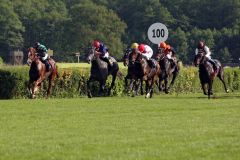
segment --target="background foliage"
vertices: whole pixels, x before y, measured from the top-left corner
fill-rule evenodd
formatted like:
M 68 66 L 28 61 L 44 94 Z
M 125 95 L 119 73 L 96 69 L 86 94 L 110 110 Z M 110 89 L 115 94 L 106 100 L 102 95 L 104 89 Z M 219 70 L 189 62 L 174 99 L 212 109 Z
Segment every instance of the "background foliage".
M 149 26 L 155 22 L 161 22 L 167 25 L 170 33 L 168 41 L 177 51 L 179 57 L 183 62 L 188 64 L 192 62 L 194 48 L 199 40 L 204 40 L 211 49 L 213 53 L 213 57 L 219 59 L 223 62 L 238 62 L 240 50 L 240 0 L 219 0 L 215 1 L 201 0 L 180 0 L 182 1 L 174 0 L 114 0 L 116 1 L 108 0 L 0 0 L 0 56 L 7 62 L 9 51 L 16 49 L 21 49 L 25 51 L 30 46 L 32 46 L 35 41 L 39 41 L 55 51 L 55 58 L 59 61 L 71 62 L 75 60 L 74 53 L 78 52 L 82 53 L 86 53 L 84 48 L 89 46 L 92 39 L 98 39 L 106 43 L 110 50 L 111 54 L 120 59 L 122 50 L 128 45 L 135 41 L 141 43 L 149 43 L 155 50 L 157 46 L 150 43 L 147 38 L 146 33 Z

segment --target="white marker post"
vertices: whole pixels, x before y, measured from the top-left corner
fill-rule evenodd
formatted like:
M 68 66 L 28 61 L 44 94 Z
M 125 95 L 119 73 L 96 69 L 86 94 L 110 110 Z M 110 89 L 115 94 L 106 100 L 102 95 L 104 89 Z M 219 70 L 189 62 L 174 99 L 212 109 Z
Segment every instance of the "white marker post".
M 160 23 L 155 23 L 151 25 L 148 30 L 148 38 L 152 43 L 156 44 L 160 44 L 160 42 L 165 42 L 167 40 L 168 36 L 168 30 L 166 26 L 164 24 Z

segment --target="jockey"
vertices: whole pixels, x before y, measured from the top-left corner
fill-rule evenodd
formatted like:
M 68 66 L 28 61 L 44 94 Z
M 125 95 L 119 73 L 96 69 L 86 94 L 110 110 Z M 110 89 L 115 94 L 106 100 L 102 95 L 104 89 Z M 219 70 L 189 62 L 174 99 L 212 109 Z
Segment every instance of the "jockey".
M 161 42 L 159 46 L 159 49 L 162 49 L 162 52 L 166 55 L 168 59 L 170 59 L 174 60 L 176 53 L 173 47 L 172 47 L 164 42 Z
M 48 61 L 48 59 L 47 48 L 43 45 L 38 42 L 37 41 L 34 45 L 34 47 L 36 50 L 38 56 L 42 58 L 39 59 L 44 63 L 46 67 L 46 71 L 48 72 L 50 70 L 51 66 Z
M 100 57 L 103 61 L 107 62 L 107 63 L 111 68 L 113 65 L 110 61 L 109 53 L 108 52 L 108 48 L 104 45 L 105 44 L 96 40 L 93 42 L 93 46 L 95 49 L 95 53 L 100 56 Z
M 172 64 L 177 66 L 176 53 L 173 47 L 172 47 L 168 44 L 164 43 L 166 42 L 161 42 L 159 46 L 160 49 L 162 49 L 162 51 L 167 58 L 171 61 L 172 61 Z
M 152 60 L 153 51 L 151 47 L 145 44 L 141 44 L 139 45 L 138 46 L 138 51 L 141 55 L 142 53 L 143 58 L 145 58 L 152 69 L 151 72 L 150 72 L 148 77 L 151 77 L 152 71 L 153 73 L 156 69 L 156 65 L 153 59 Z
M 204 53 L 205 57 L 207 57 L 208 61 L 213 65 L 214 72 L 217 73 L 217 68 L 216 64 L 211 58 L 211 53 L 209 47 L 207 47 L 203 41 L 199 41 L 198 47 L 196 48 L 195 52 L 196 56 L 198 53 Z

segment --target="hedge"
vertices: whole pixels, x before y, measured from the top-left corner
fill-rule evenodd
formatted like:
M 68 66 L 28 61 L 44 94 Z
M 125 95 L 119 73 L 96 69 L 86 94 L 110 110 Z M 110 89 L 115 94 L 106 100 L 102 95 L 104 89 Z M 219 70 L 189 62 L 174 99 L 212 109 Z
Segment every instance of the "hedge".
M 51 97 L 65 98 L 76 97 L 81 97 L 86 96 L 86 83 L 89 76 L 89 68 L 59 68 L 59 77 L 56 81 Z M 23 98 L 28 98 L 29 94 L 27 89 L 28 75 L 29 68 L 26 66 L 22 66 L 20 67 L 2 67 L 0 70 L 0 99 Z M 186 67 L 181 69 L 180 73 L 177 78 L 174 86 L 171 91 L 172 94 L 189 93 L 195 93 L 202 92 L 199 80 L 198 69 L 194 67 Z M 224 72 L 225 72 L 225 80 L 229 89 L 233 91 L 240 91 L 240 68 L 226 68 Z M 125 96 L 124 79 L 117 78 L 115 86 L 110 96 Z M 224 92 L 223 85 L 217 78 L 214 82 L 214 92 Z M 46 93 L 47 81 L 45 81 L 42 86 L 42 88 L 37 97 L 44 97 Z M 93 92 L 93 95 L 98 96 L 98 84 L 94 83 L 91 87 Z M 107 88 L 110 86 L 111 78 L 110 76 L 107 82 Z M 126 76 L 126 68 L 120 70 Z M 155 88 L 155 92 L 158 94 L 157 88 Z

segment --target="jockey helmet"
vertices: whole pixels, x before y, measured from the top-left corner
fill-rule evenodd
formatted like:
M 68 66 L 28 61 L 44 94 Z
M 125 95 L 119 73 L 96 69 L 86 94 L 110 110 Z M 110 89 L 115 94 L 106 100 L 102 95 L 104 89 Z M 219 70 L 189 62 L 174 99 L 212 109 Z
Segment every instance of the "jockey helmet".
M 203 41 L 199 41 L 198 46 L 198 48 L 204 48 L 205 45 Z
M 160 48 L 166 49 L 167 44 L 165 42 L 161 42 L 160 44 Z
M 96 40 L 93 42 L 93 46 L 96 48 L 99 48 L 100 46 L 100 42 Z
M 132 49 L 137 49 L 139 45 L 138 43 L 132 43 L 131 48 Z
M 145 49 L 145 45 L 144 44 L 140 44 L 138 47 L 138 50 L 142 53 L 143 53 Z

